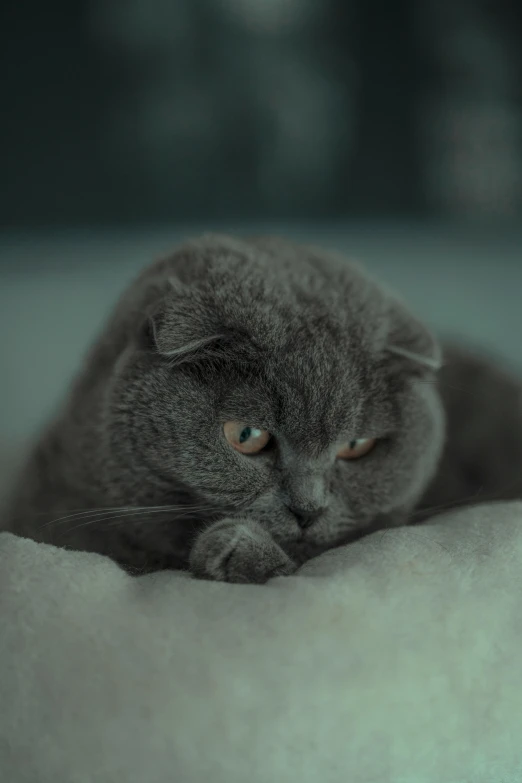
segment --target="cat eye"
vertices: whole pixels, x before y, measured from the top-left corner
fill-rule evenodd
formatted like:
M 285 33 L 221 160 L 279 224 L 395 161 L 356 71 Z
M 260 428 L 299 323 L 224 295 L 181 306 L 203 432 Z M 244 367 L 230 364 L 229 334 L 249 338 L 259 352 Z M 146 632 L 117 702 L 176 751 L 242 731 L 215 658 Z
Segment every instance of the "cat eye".
M 376 444 L 376 439 L 372 438 L 363 438 L 361 439 L 355 439 L 349 442 L 349 444 L 341 449 L 337 454 L 337 458 L 341 459 L 350 460 L 357 459 L 364 456 L 372 450 Z
M 266 430 L 250 426 L 241 421 L 230 421 L 225 423 L 223 429 L 225 437 L 229 444 L 240 453 L 247 454 L 256 454 L 262 451 L 267 445 L 271 438 L 270 433 Z

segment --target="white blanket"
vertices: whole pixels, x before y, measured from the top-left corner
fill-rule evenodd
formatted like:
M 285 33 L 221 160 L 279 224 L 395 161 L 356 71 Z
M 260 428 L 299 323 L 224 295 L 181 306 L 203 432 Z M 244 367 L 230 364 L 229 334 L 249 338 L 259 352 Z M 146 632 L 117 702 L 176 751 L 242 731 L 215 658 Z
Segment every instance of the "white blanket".
M 179 572 L 132 578 L 102 556 L 63 551 L 5 534 L 0 535 L 0 782 L 9 783 L 518 783 L 522 780 L 522 503 L 486 506 L 442 516 L 426 526 L 383 531 L 307 563 L 297 576 L 276 579 L 263 587 L 198 582 Z

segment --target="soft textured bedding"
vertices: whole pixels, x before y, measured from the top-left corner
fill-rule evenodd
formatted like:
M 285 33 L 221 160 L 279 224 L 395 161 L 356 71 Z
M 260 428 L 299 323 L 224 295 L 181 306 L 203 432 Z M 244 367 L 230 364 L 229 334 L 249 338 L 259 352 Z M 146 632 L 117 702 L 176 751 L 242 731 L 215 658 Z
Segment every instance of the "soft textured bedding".
M 166 572 L 134 579 L 102 556 L 61 550 L 5 534 L 0 535 L 0 779 L 4 783 L 306 783 L 507 783 L 522 781 L 522 503 L 478 507 L 441 516 L 423 527 L 386 530 L 308 562 L 296 576 L 276 579 L 261 587 L 196 581 L 183 573 Z

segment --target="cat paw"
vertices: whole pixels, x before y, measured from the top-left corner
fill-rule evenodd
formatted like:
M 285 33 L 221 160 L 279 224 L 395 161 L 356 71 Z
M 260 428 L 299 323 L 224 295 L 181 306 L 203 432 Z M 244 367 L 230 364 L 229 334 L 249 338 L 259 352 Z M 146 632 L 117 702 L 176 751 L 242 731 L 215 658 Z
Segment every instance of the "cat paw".
M 190 554 L 189 563 L 192 574 L 198 578 L 237 583 L 263 584 L 275 576 L 287 576 L 295 571 L 296 566 L 265 529 L 255 522 L 244 519 L 223 519 L 211 526 L 197 537 Z

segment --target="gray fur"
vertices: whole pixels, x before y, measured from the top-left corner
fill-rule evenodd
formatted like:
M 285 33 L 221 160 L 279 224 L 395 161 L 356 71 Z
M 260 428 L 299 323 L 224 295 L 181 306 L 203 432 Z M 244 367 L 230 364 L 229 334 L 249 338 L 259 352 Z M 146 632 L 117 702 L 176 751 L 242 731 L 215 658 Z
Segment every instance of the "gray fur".
M 312 555 L 378 528 L 414 521 L 418 506 L 458 502 L 466 487 L 453 415 L 443 383 L 440 387 L 450 419 L 449 440 L 441 470 L 435 473 L 444 445 L 444 411 L 436 375 L 441 363 L 440 346 L 427 329 L 394 297 L 356 266 L 335 255 L 275 238 L 243 240 L 208 235 L 187 244 L 144 271 L 122 297 L 57 416 L 36 445 L 13 493 L 7 525 L 14 532 L 57 545 L 107 554 L 135 573 L 169 567 L 188 568 L 198 577 L 238 582 L 265 582 L 271 575 L 286 574 Z M 222 424 L 233 418 L 271 431 L 273 443 L 258 456 L 245 456 L 233 450 L 223 437 Z M 353 463 L 334 459 L 337 448 L 358 437 L 378 437 L 377 448 Z M 519 424 L 522 418 L 519 386 L 506 380 L 518 393 Z M 298 525 L 298 513 L 310 519 L 308 526 Z M 522 464 L 518 438 L 514 456 Z

